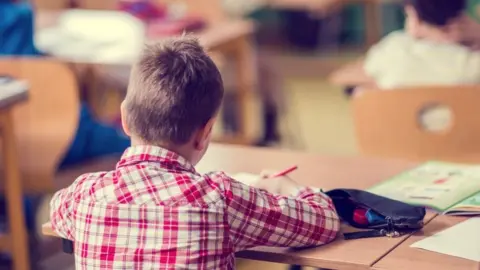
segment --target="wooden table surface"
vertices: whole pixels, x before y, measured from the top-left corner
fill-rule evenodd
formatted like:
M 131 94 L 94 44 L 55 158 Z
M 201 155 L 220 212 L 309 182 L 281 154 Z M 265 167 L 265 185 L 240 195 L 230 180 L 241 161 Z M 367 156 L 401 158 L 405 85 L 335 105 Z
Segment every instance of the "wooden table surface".
M 455 269 L 476 270 L 480 270 L 480 263 L 464 259 L 424 250 L 410 247 L 414 243 L 428 237 L 466 220 L 466 218 L 458 217 L 454 217 L 439 215 L 429 222 L 422 231 L 415 234 L 410 237 L 404 242 L 390 253 L 384 258 L 374 265 L 373 269 L 378 270 L 396 270 L 411 269 L 434 270 L 446 270 Z M 472 239 L 472 241 L 480 241 L 480 239 Z
M 345 187 L 351 188 L 364 189 L 417 165 L 416 163 L 394 160 L 384 160 L 362 157 L 329 157 L 312 154 L 235 146 L 212 145 L 206 155 L 197 168 L 201 172 L 211 171 L 221 169 L 231 174 L 241 172 L 259 173 L 263 169 L 279 170 L 290 166 L 294 164 L 299 166 L 298 170 L 291 174 L 292 178 L 304 185 L 314 186 L 329 189 Z M 376 238 L 347 241 L 340 239 L 333 243 L 322 247 L 297 251 L 279 248 L 260 248 L 238 253 L 238 257 L 266 261 L 291 264 L 299 264 L 316 267 L 335 269 L 367 269 L 391 250 L 405 240 L 407 236 L 397 238 Z M 44 234 L 51 235 L 51 230 L 47 224 L 44 229 Z M 433 215 L 429 214 L 426 220 L 432 219 Z
M 365 189 L 408 169 L 415 167 L 417 163 L 394 160 L 387 160 L 363 157 L 343 157 L 321 156 L 314 154 L 242 147 L 215 145 L 210 148 L 202 161 L 197 168 L 203 172 L 218 169 L 222 169 L 230 173 L 244 172 L 257 173 L 264 169 L 279 170 L 294 165 L 298 165 L 299 169 L 290 175 L 294 180 L 304 185 L 323 188 L 327 190 L 337 188 L 348 188 Z M 289 264 L 296 264 L 331 269 L 367 269 L 388 252 L 405 240 L 406 236 L 394 239 L 384 238 L 354 240 L 350 241 L 340 240 L 322 247 L 300 251 L 293 251 L 288 249 L 274 248 L 259 248 L 238 253 L 238 257 Z M 429 214 L 426 219 L 427 221 L 434 216 Z
M 252 173 L 258 173 L 264 169 L 279 170 L 284 169 L 293 165 L 298 165 L 299 169 L 289 175 L 302 185 L 320 187 L 327 190 L 336 188 L 345 187 L 360 189 L 364 189 L 389 178 L 405 170 L 415 167 L 419 163 L 393 159 L 391 160 L 352 156 L 324 156 L 312 153 L 297 152 L 293 151 L 248 147 L 214 144 L 211 145 L 202 161 L 197 165 L 197 169 L 201 172 L 206 172 L 220 169 L 229 173 L 247 172 Z
M 371 238 L 352 240 L 343 240 L 341 236 L 335 241 L 327 245 L 316 248 L 306 249 L 302 251 L 296 251 L 287 249 L 262 247 L 244 251 L 238 253 L 237 257 L 241 258 L 297 265 L 310 266 L 325 269 L 333 269 L 352 270 L 369 269 L 384 256 L 408 239 L 408 235 L 397 238 L 389 238 L 385 237 L 379 238 Z M 435 215 L 429 212 L 425 218 L 425 222 L 429 222 Z M 350 230 L 345 225 L 342 230 Z

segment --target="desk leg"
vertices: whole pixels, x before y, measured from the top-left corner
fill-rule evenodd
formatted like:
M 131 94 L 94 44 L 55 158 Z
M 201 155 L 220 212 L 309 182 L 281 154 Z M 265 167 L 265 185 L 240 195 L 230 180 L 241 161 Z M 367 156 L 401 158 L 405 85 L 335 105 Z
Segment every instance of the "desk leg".
M 375 1 L 366 1 L 364 4 L 364 8 L 365 30 L 365 44 L 367 49 L 369 48 L 380 40 L 381 23 L 380 4 Z
M 12 256 L 15 270 L 28 270 L 30 266 L 28 252 L 27 231 L 25 225 L 21 182 L 18 158 L 11 112 L 9 111 L 0 112 L 1 134 L 3 139 L 2 150 L 3 165 L 5 174 L 5 194 L 7 202 L 9 229 Z
M 236 68 L 236 77 L 238 93 L 238 99 L 237 114 L 239 118 L 238 125 L 238 133 L 237 135 L 243 143 L 252 143 L 248 141 L 247 127 L 248 123 L 248 99 L 252 94 L 256 85 L 256 81 L 257 67 L 255 63 L 255 53 L 250 35 L 237 39 L 231 55 L 235 58 Z

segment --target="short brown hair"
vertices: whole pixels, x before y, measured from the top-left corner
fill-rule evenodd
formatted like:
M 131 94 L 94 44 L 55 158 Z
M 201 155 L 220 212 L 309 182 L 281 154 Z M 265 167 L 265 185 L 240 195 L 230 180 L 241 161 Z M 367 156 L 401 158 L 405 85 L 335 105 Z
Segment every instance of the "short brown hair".
M 219 70 L 200 44 L 197 39 L 189 36 L 185 36 L 166 40 L 152 45 L 147 45 L 141 56 L 132 69 L 130 81 L 125 102 L 125 107 L 127 111 L 127 123 L 132 132 L 148 143 L 154 144 L 165 141 L 177 144 L 187 143 L 197 129 L 202 127 L 216 115 L 221 104 L 224 90 L 223 83 Z
M 444 26 L 451 22 L 454 19 L 462 15 L 462 14 L 467 7 L 467 0 L 405 0 L 406 5 L 412 6 L 415 10 L 420 20 L 429 24 L 440 27 Z

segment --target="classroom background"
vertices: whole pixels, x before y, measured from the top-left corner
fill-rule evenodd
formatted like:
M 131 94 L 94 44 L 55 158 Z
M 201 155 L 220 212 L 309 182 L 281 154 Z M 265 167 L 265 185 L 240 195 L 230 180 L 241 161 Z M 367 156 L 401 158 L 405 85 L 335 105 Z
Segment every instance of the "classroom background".
M 157 6 L 135 7 L 132 1 L 100 0 L 32 0 L 23 3 L 33 16 L 20 27 L 30 29 L 14 46 L 27 46 L 33 42 L 36 46 L 30 53 L 12 52 L 5 47 L 6 39 L 0 41 L 0 74 L 17 74 L 12 78 L 26 83 L 25 88 L 31 91 L 18 105 L 20 113 L 15 112 L 17 105 L 3 108 L 7 115 L 1 117 L 8 127 L 15 126 L 16 146 L 21 165 L 10 163 L 5 166 L 19 166 L 21 174 L 38 179 L 26 181 L 35 195 L 22 195 L 26 210 L 18 209 L 12 216 L 24 215 L 30 231 L 30 258 L 33 269 L 73 269 L 73 257 L 61 252 L 57 241 L 41 236 L 39 226 L 48 220 L 48 200 L 55 188 L 41 184 L 44 178 L 53 178 L 53 170 L 64 167 L 58 165 L 73 139 L 78 123 L 89 117 L 90 127 L 97 125 L 119 127 L 119 105 L 125 92 L 130 55 L 125 56 L 125 51 L 139 49 L 135 22 L 118 25 L 109 10 L 120 10 L 136 14 L 140 18 L 153 12 L 162 17 L 166 11 L 176 15 L 169 21 L 147 21 L 153 27 L 143 30 L 148 37 L 181 34 L 187 25 L 209 48 L 213 58 L 222 71 L 227 91 L 219 123 L 215 129 L 214 142 L 286 149 L 338 156 L 360 154 L 351 95 L 347 91 L 351 85 L 344 85 L 332 78 L 332 74 L 354 61 L 363 57 L 368 48 L 390 32 L 403 28 L 404 13 L 401 1 L 337 0 L 267 0 L 261 1 L 181 0 L 160 0 L 147 2 Z M 242 260 L 238 260 L 238 269 L 287 269 L 288 265 Z M 95 38 L 107 40 L 107 36 L 124 41 L 124 45 L 110 47 L 95 43 Z M 2 202 L 0 217 L 0 229 L 7 230 L 9 221 L 5 205 L 8 195 Z M 6 34 L 13 29 L 7 18 L 11 13 L 1 13 L 0 32 Z M 467 11 L 474 18 L 480 18 L 479 0 L 471 0 Z M 113 129 L 101 129 L 95 136 L 106 136 L 95 145 L 107 145 Z M 0 269 L 11 269 L 11 255 L 3 252 Z M 61 13 L 77 10 L 101 13 L 75 13 L 67 20 Z M 56 144 L 43 145 L 42 137 L 54 136 Z M 103 150 L 93 149 L 85 157 L 101 155 Z M 108 27 L 97 27 L 102 22 L 110 26 L 108 33 L 102 32 Z M 75 170 L 63 178 L 74 180 Z M 78 114 L 82 106 L 87 106 L 88 110 Z M 104 160 L 93 165 L 102 168 Z M 111 148 L 122 148 L 121 142 Z M 1 6 L 10 1 L 0 1 Z M 21 121 L 27 116 L 30 121 Z M 32 60 L 31 55 L 40 56 Z

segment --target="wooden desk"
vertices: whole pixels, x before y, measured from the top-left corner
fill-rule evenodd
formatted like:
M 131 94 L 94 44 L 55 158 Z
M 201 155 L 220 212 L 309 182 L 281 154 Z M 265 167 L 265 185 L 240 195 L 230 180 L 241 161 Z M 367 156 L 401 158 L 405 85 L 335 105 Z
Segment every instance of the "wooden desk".
M 10 231 L 8 236 L 2 236 L 0 240 L 0 250 L 3 251 L 11 252 L 13 260 L 14 269 L 23 270 L 27 270 L 30 268 L 29 253 L 29 247 L 27 239 L 27 231 L 25 225 L 22 191 L 19 165 L 12 112 L 14 106 L 26 100 L 28 93 L 26 89 L 19 91 L 12 92 L 8 91 L 0 85 L 0 124 L 2 144 L 1 152 L 2 156 L 2 164 L 4 176 L 5 193 L 7 208 L 7 218 Z
M 229 61 L 233 61 L 236 74 L 236 85 L 238 105 L 237 110 L 238 131 L 234 134 L 230 136 L 224 136 L 218 139 L 219 142 L 225 142 L 243 144 L 251 144 L 254 139 L 249 137 L 248 125 L 251 121 L 248 111 L 249 100 L 253 99 L 254 91 L 257 85 L 255 50 L 251 41 L 252 36 L 255 31 L 255 27 L 253 22 L 249 20 L 225 20 L 208 26 L 203 30 L 196 34 L 203 46 L 204 46 L 214 53 L 227 56 Z M 38 11 L 36 18 L 36 28 L 39 30 L 46 28 L 55 26 L 58 19 L 62 13 L 61 11 Z M 93 57 L 83 59 L 62 57 L 64 61 L 74 64 L 78 67 L 96 74 L 105 64 L 99 62 Z M 96 107 L 103 106 L 94 100 L 98 93 L 87 93 L 87 99 Z M 133 63 L 118 62 L 120 63 L 108 63 L 108 65 L 123 66 L 129 66 Z M 46 51 L 55 57 L 55 51 Z M 155 39 L 149 39 L 150 42 L 155 41 Z
M 372 269 L 379 270 L 401 270 L 405 269 L 440 270 L 461 269 L 476 270 L 480 270 L 480 263 L 464 259 L 419 249 L 411 248 L 410 245 L 423 239 L 457 224 L 467 219 L 463 218 L 444 216 L 437 216 L 426 225 L 422 232 L 419 232 L 410 237 L 404 242 L 384 258 L 374 265 Z M 472 241 L 479 241 L 479 239 L 472 239 Z
M 202 172 L 222 169 L 229 173 L 246 172 L 257 173 L 264 169 L 281 169 L 296 163 L 300 168 L 290 176 L 302 184 L 330 189 L 341 187 L 346 187 L 364 189 L 401 172 L 418 165 L 414 163 L 391 160 L 382 160 L 359 157 L 328 157 L 311 154 L 235 146 L 212 145 L 197 169 Z M 294 251 L 282 248 L 259 248 L 238 253 L 238 257 L 266 261 L 291 264 L 301 264 L 309 266 L 333 269 L 367 269 L 386 254 L 404 241 L 406 236 L 393 239 L 386 238 L 366 239 L 352 241 L 338 240 L 334 243 L 322 247 L 300 251 Z M 44 225 L 43 232 L 47 235 L 53 235 L 49 225 Z M 429 214 L 426 220 L 432 219 L 433 215 Z

